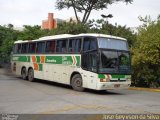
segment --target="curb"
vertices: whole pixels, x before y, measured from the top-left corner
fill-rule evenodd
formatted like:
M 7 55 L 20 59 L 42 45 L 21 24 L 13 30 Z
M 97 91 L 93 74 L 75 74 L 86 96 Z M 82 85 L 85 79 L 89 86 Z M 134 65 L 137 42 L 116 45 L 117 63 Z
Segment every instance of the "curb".
M 135 87 L 130 87 L 132 88 L 128 88 L 128 90 L 136 90 L 143 91 L 156 92 L 160 92 L 160 89 L 149 88 L 145 88 Z

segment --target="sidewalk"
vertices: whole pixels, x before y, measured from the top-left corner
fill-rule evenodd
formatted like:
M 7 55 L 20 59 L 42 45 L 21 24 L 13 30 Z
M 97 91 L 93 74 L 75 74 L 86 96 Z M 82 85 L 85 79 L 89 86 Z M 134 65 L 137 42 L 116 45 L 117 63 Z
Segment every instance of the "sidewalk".
M 143 91 L 156 92 L 160 92 L 160 88 L 147 88 L 135 87 L 130 87 L 129 90 L 134 90 Z
M 11 69 L 7 68 L 0 68 L 0 74 L 9 75 L 13 75 Z

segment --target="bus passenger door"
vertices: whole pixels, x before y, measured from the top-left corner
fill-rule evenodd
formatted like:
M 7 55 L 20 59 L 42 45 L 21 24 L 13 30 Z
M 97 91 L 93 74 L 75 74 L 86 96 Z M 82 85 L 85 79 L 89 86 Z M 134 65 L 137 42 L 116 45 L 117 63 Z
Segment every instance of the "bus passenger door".
M 93 89 L 97 88 L 96 87 L 97 81 L 97 57 L 98 59 L 97 51 L 94 51 L 90 52 L 86 52 L 82 54 L 82 64 L 83 74 L 84 82 L 88 83 L 87 84 L 87 87 Z M 85 81 L 86 80 L 88 81 Z

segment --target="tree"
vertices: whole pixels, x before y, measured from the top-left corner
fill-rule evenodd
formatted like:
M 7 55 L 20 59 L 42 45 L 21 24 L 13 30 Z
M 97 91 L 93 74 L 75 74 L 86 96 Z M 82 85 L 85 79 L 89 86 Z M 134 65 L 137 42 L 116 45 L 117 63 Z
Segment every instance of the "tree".
M 90 29 L 88 25 L 85 25 L 81 23 L 69 22 L 65 22 L 61 24 L 58 24 L 58 25 L 57 29 L 53 29 L 51 32 L 52 35 L 63 34 L 76 34 L 85 33 L 89 32 Z
M 65 8 L 73 8 L 75 15 L 76 18 L 78 22 L 85 23 L 86 23 L 93 9 L 94 10 L 102 10 L 108 7 L 108 5 L 110 5 L 114 3 L 119 2 L 132 3 L 133 0 L 57 0 L 56 3 L 56 8 L 60 10 L 64 9 Z M 83 16 L 82 20 L 79 19 L 78 14 L 79 13 L 83 13 Z
M 152 21 L 150 17 L 146 17 L 144 18 L 140 17 L 140 19 L 143 23 L 143 25 L 139 27 L 138 32 L 137 40 L 134 45 L 132 49 L 133 57 L 132 62 L 133 60 L 134 75 L 133 79 L 135 80 L 135 83 L 139 83 L 140 79 L 141 80 L 149 86 L 152 87 L 157 87 L 159 82 L 160 82 L 160 43 L 160 18 L 158 17 L 156 21 Z M 160 84 L 159 85 L 160 87 Z
M 136 39 L 136 34 L 129 28 L 128 27 L 115 24 L 115 25 L 110 24 L 106 21 L 103 19 L 97 19 L 99 20 L 94 21 L 96 20 L 91 20 L 88 22 L 88 26 L 89 25 L 91 29 L 90 32 L 95 33 L 99 33 L 111 35 L 122 37 L 127 39 L 130 47 L 131 46 L 132 46 L 134 42 Z
M 32 26 L 25 25 L 23 31 L 19 31 L 12 29 L 15 27 L 11 24 L 7 24 L 9 25 L 1 26 L 0 27 L 0 60 L 5 60 L 9 59 L 10 53 L 11 53 L 14 42 L 14 41 L 19 40 L 31 40 L 41 38 L 39 37 L 50 35 L 50 31 L 48 30 L 42 30 L 40 26 L 36 25 L 32 27 Z
M 11 52 L 14 41 L 16 41 L 19 34 L 19 31 L 17 31 L 13 29 L 15 27 L 11 24 L 6 25 L 8 26 L 4 25 L 6 26 L 0 26 L 0 60 L 4 60 L 2 61 L 9 59 L 9 56 Z
M 24 30 L 20 32 L 22 33 L 18 36 L 18 39 L 23 40 L 28 40 L 39 39 L 37 38 L 45 36 L 49 35 L 49 30 L 45 30 L 41 29 L 41 26 L 36 25 L 34 26 L 24 25 Z

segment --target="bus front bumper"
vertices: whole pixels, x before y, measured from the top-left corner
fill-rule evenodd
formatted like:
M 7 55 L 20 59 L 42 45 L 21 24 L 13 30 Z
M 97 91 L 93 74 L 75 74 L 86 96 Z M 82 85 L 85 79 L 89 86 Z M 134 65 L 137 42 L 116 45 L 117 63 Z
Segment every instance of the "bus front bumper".
M 126 81 L 128 82 L 99 82 L 97 85 L 97 90 L 107 90 L 120 89 L 126 89 L 130 87 L 131 83 L 131 81 Z

